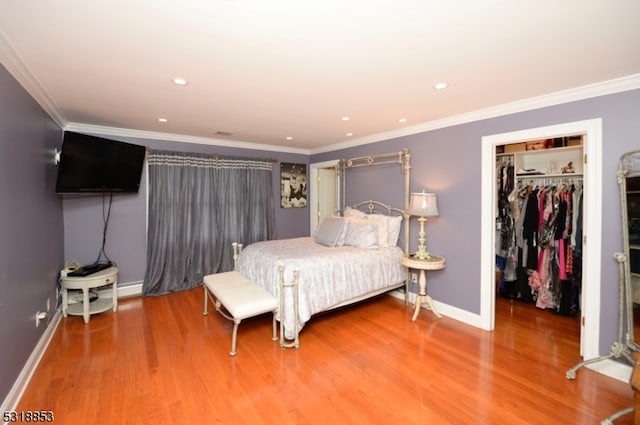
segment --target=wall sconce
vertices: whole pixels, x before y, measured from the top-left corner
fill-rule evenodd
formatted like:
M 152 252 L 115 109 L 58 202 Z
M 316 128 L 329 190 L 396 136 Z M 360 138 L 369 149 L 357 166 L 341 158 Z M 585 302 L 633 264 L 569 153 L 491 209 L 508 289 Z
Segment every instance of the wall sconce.
M 54 148 L 54 164 L 57 165 L 60 163 L 61 155 L 61 151 L 60 151 L 56 148 Z
M 427 217 L 434 217 L 439 215 L 437 204 L 437 198 L 435 194 L 431 193 L 425 193 L 424 190 L 420 193 L 411 193 L 409 208 L 407 212 L 409 215 L 418 216 L 418 220 L 420 224 L 420 228 L 418 242 L 418 249 L 415 255 L 415 257 L 421 260 L 429 259 L 430 255 L 426 248 L 426 235 L 424 227 Z

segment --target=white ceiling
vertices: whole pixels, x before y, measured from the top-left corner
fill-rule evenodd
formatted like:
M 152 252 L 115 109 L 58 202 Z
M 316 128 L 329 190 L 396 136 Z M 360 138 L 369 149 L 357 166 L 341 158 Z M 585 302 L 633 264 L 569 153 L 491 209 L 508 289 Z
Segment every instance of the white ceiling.
M 371 140 L 381 135 L 408 134 L 430 123 L 503 105 L 640 74 L 640 0 L 569 0 L 557 1 L 521 0 L 89 0 L 2 0 L 0 7 L 0 60 L 62 127 L 98 126 L 114 131 L 134 131 L 186 136 L 214 143 L 248 142 L 250 146 L 309 152 Z M 176 86 L 172 81 L 175 76 L 189 80 L 187 86 Z M 433 85 L 445 81 L 450 87 L 438 92 Z

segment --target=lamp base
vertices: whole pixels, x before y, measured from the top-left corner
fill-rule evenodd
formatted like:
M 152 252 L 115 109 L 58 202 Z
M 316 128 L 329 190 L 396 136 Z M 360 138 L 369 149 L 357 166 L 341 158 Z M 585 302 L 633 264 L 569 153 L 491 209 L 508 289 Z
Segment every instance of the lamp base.
M 430 254 L 426 249 L 426 235 L 424 227 L 426 221 L 427 221 L 425 217 L 419 217 L 418 221 L 419 221 L 420 226 L 417 251 L 415 257 L 421 260 L 425 260 L 430 258 Z
M 416 258 L 420 260 L 426 260 L 431 258 L 431 254 L 427 251 L 426 251 L 425 247 L 421 246 L 419 246 L 418 249 L 414 255 L 415 257 Z

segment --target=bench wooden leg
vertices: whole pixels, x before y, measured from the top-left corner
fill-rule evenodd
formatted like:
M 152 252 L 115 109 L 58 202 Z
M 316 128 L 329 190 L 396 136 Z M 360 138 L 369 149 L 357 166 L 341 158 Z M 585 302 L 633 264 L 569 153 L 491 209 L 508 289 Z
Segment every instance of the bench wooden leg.
M 236 354 L 237 334 L 238 327 L 241 321 L 241 320 L 234 319 L 234 324 L 232 334 L 232 341 L 230 354 L 231 356 L 235 356 Z

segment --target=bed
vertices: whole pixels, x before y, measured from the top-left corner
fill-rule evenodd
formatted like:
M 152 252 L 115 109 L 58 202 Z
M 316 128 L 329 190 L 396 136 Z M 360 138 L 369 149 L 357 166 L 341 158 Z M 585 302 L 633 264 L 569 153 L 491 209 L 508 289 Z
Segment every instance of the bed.
M 287 340 L 297 340 L 298 332 L 314 315 L 361 301 L 401 287 L 407 292 L 407 270 L 401 263 L 402 256 L 408 253 L 408 227 L 404 223 L 408 218 L 405 212 L 409 194 L 409 155 L 407 149 L 401 152 L 339 161 L 339 169 L 342 174 L 343 194 L 345 193 L 345 173 L 352 167 L 394 163 L 400 164 L 405 178 L 405 207 L 396 208 L 382 202 L 370 200 L 342 208 L 338 216 L 324 218 L 312 236 L 289 239 L 257 242 L 249 245 L 238 251 L 235 263 L 236 270 L 281 300 L 281 304 L 277 318 Z M 293 291 L 281 286 L 283 282 L 295 282 L 297 298 Z

